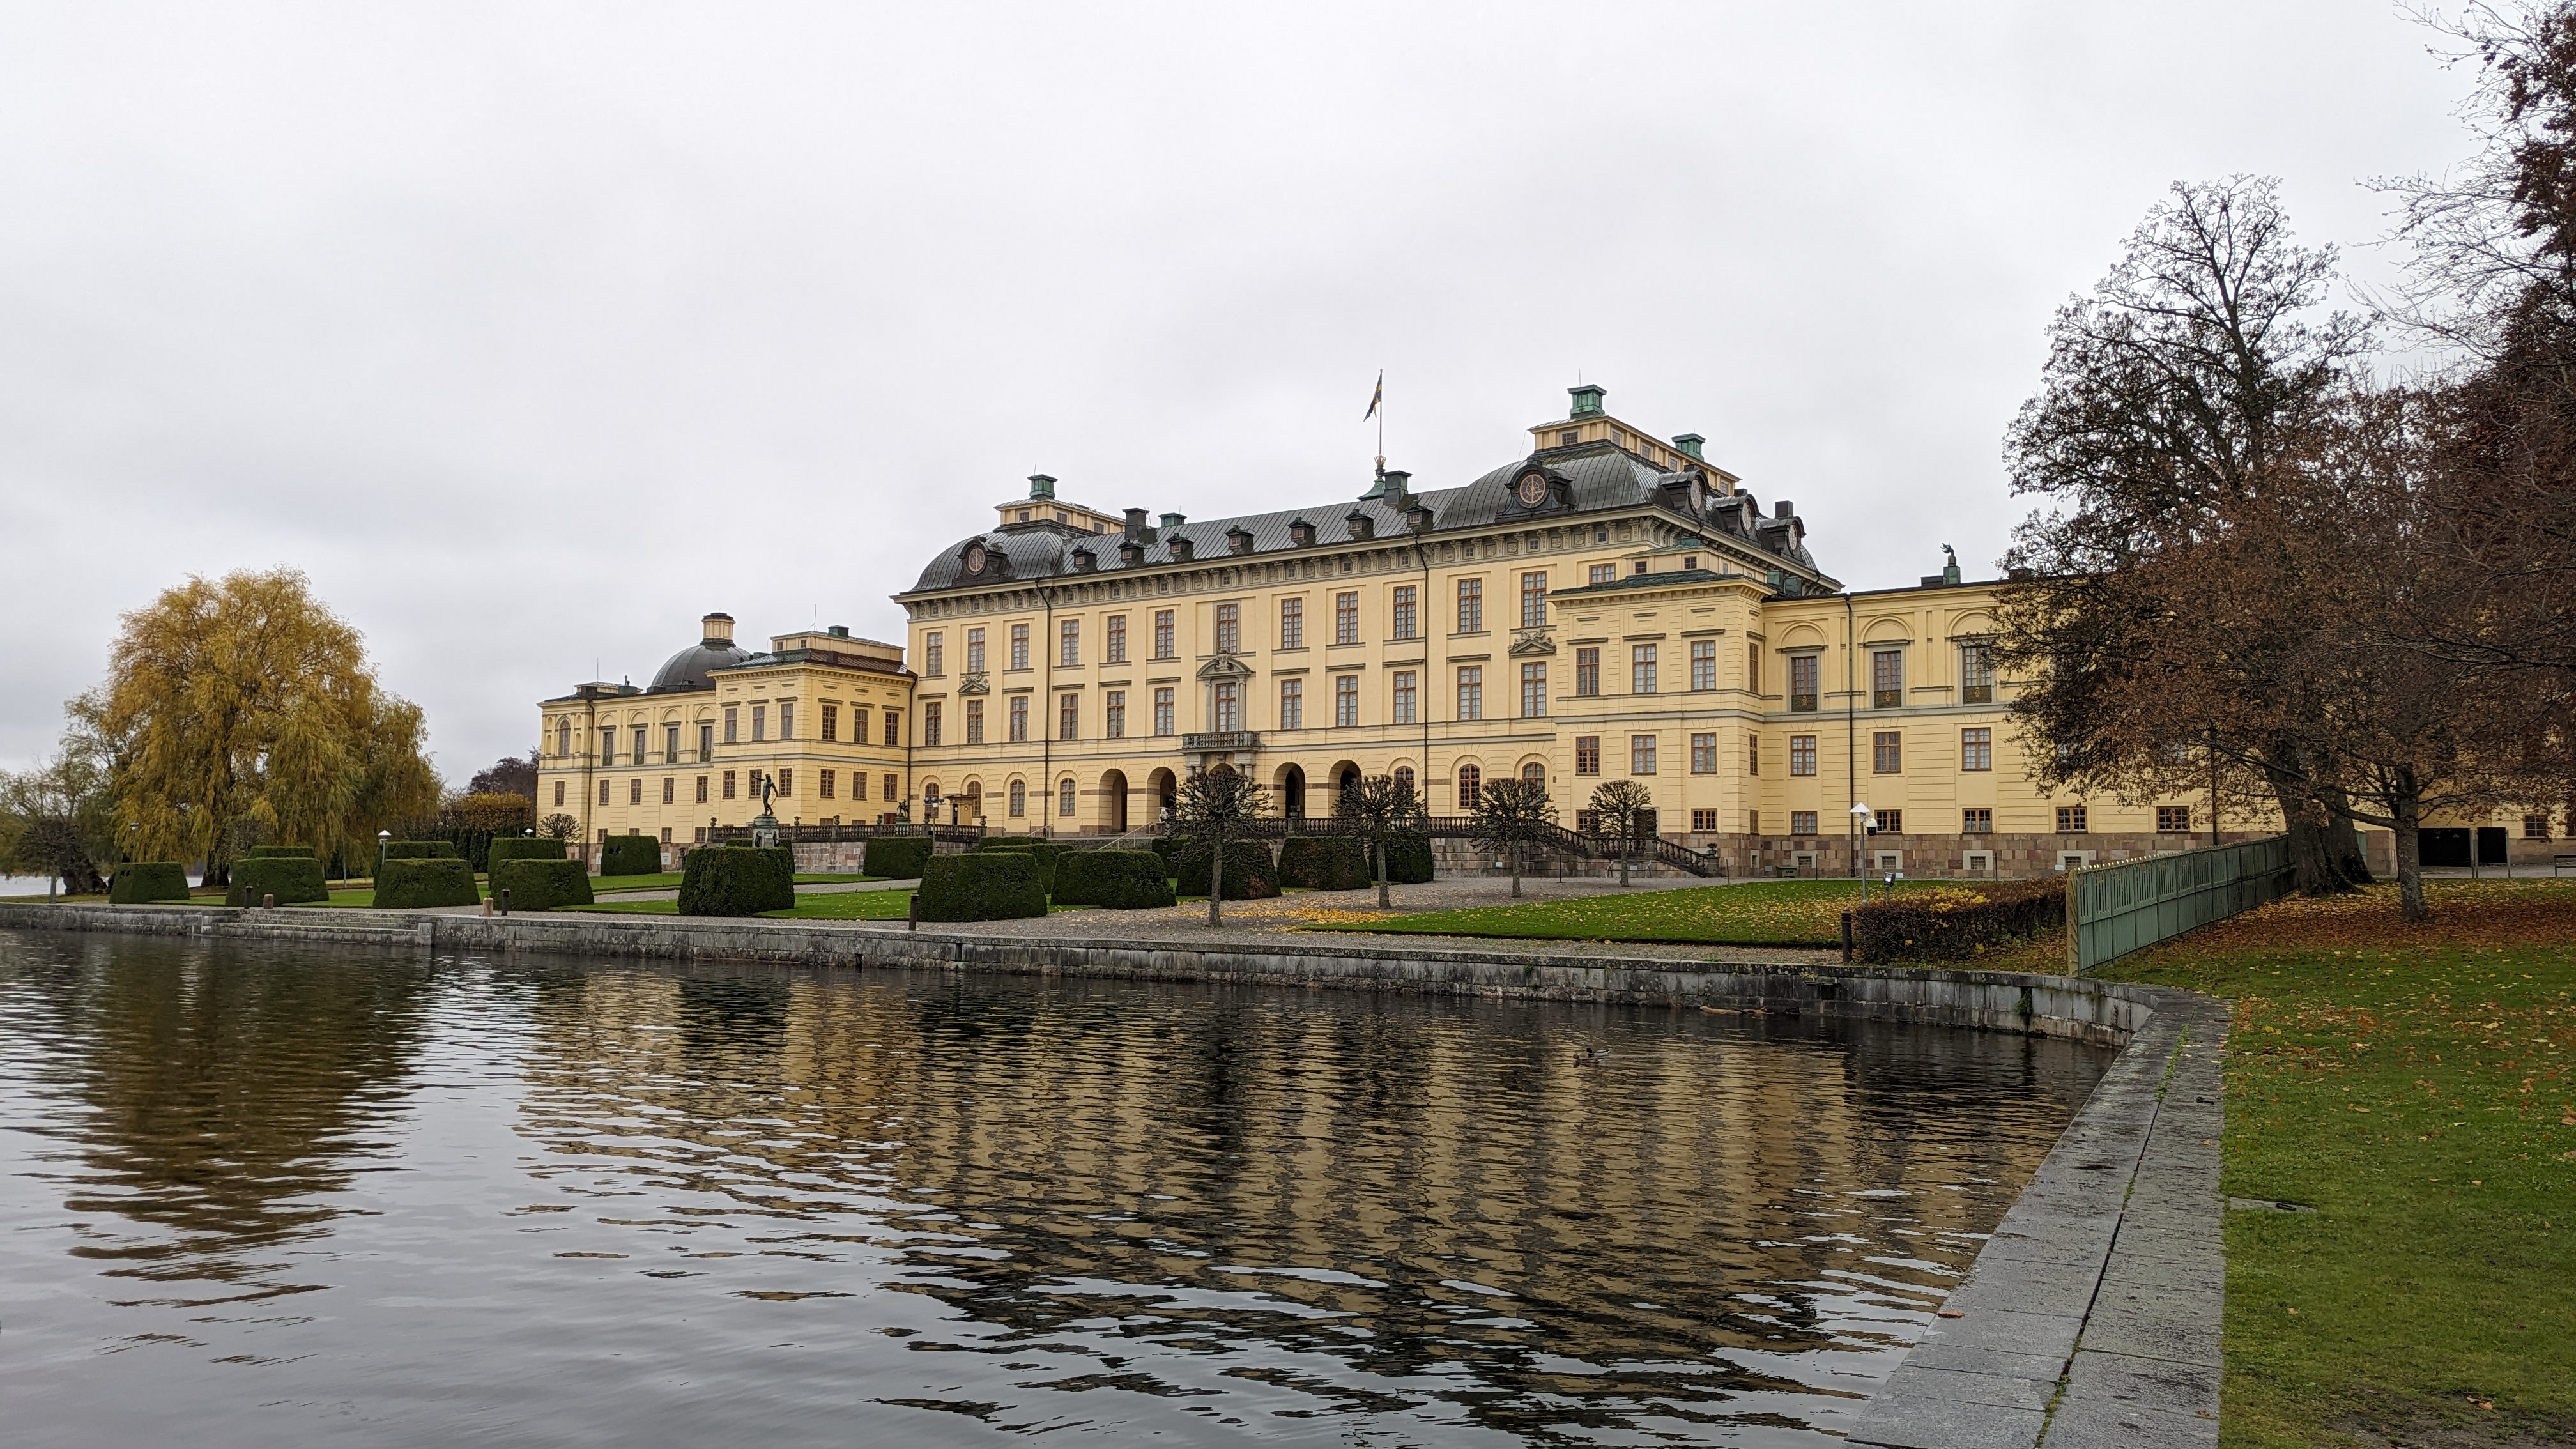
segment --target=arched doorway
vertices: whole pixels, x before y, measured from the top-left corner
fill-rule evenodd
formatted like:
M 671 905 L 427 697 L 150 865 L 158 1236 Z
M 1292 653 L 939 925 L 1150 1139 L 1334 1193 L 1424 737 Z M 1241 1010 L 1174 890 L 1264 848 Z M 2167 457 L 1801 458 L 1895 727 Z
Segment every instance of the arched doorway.
M 1337 794 L 1348 794 L 1356 791 L 1362 778 L 1362 772 L 1355 762 L 1345 760 L 1332 766 L 1327 776 Z
M 1101 777 L 1098 788 L 1104 800 L 1103 821 L 1110 833 L 1123 834 L 1129 829 L 1127 780 L 1122 771 L 1110 770 Z
M 1291 763 L 1280 768 L 1275 775 L 1274 789 L 1283 814 L 1292 819 L 1302 819 L 1306 813 L 1306 785 L 1305 776 L 1301 766 Z
M 1175 809 L 1177 801 L 1177 780 L 1172 771 L 1166 768 L 1158 768 L 1149 776 L 1148 787 L 1156 803 L 1158 823 L 1164 813 Z

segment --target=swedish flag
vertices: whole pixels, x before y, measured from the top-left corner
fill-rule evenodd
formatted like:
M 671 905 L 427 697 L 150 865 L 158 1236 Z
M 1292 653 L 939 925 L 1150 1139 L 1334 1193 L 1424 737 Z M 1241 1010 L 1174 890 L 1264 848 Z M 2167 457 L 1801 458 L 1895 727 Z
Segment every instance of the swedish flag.
M 1363 421 L 1373 417 L 1379 412 L 1383 398 L 1383 374 L 1381 371 L 1373 394 L 1372 401 L 1364 415 Z

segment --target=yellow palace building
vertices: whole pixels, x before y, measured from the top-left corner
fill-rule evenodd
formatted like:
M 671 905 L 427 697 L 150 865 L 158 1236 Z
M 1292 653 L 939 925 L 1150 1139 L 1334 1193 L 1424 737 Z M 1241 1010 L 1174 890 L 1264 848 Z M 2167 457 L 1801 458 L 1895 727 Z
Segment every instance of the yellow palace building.
M 1383 469 L 1360 498 L 1212 521 L 1072 504 L 1041 474 L 984 529 L 944 549 L 896 599 L 909 616 L 901 648 L 833 629 L 775 636 L 760 654 L 734 644 L 732 618 L 716 613 L 645 685 L 590 683 L 541 704 L 539 815 L 571 815 L 583 840 L 640 832 L 678 852 L 769 807 L 783 824 L 813 826 L 956 819 L 1003 831 L 1093 835 L 1150 832 L 1186 773 L 1224 763 L 1254 775 L 1282 814 L 1326 816 L 1341 784 L 1377 772 L 1412 778 L 1436 815 L 1465 814 L 1485 781 L 1513 775 L 1546 783 L 1567 826 L 1586 827 L 1584 800 L 1605 780 L 1634 779 L 1653 793 L 1656 833 L 1738 874 L 1792 866 L 1841 874 L 1853 863 L 1915 875 L 2024 874 L 2189 845 L 2209 820 L 2190 800 L 2138 806 L 2039 792 L 2022 766 L 1991 657 L 1993 582 L 1963 582 L 1954 566 L 1911 587 L 1851 592 L 1819 567 L 1794 504 L 1763 505 L 1690 434 L 1661 439 L 1608 413 L 1602 388 L 1580 386 L 1567 416 L 1533 426 L 1525 454 L 1458 488 L 1416 490 L 1408 473 Z M 1856 804 L 1879 829 L 1856 837 Z

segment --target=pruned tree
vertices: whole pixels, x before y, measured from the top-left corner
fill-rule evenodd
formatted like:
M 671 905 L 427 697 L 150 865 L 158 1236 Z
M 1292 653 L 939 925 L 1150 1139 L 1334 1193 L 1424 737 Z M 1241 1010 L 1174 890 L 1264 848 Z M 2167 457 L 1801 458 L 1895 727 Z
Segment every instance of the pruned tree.
M 1250 824 L 1267 812 L 1267 791 L 1230 765 L 1221 764 L 1188 777 L 1180 786 L 1174 810 L 1175 824 L 1191 836 L 1205 839 L 1211 847 L 1210 888 L 1207 925 L 1212 928 L 1220 927 L 1225 849 L 1229 841 L 1246 837 Z
M 539 821 L 537 827 L 541 837 L 568 842 L 580 832 L 580 821 L 569 813 L 549 813 Z
M 1633 779 L 1606 781 L 1594 790 L 1588 802 L 1599 835 L 1619 839 L 1620 886 L 1630 886 L 1630 867 L 1635 844 L 1653 810 L 1653 795 L 1648 788 Z
M 1481 846 L 1507 854 L 1512 875 L 1512 896 L 1522 896 L 1523 849 L 1528 842 L 1538 838 L 1554 820 L 1555 807 L 1543 782 L 1537 780 L 1505 778 L 1484 785 L 1478 793 L 1472 813 L 1475 838 Z
M 1372 858 L 1380 909 L 1391 909 L 1387 854 L 1398 837 L 1413 826 L 1424 806 L 1410 779 L 1385 774 L 1360 778 L 1352 788 L 1340 792 L 1335 799 L 1335 817 L 1344 822 L 1349 833 L 1360 839 Z

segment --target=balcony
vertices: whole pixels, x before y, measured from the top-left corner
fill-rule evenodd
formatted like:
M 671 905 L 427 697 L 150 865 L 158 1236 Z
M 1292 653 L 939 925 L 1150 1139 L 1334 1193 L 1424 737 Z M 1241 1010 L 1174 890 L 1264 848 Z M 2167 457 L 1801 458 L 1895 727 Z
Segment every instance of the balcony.
M 1182 738 L 1183 753 L 1199 754 L 1256 752 L 1260 747 L 1260 738 L 1257 731 L 1220 731 L 1186 734 Z

